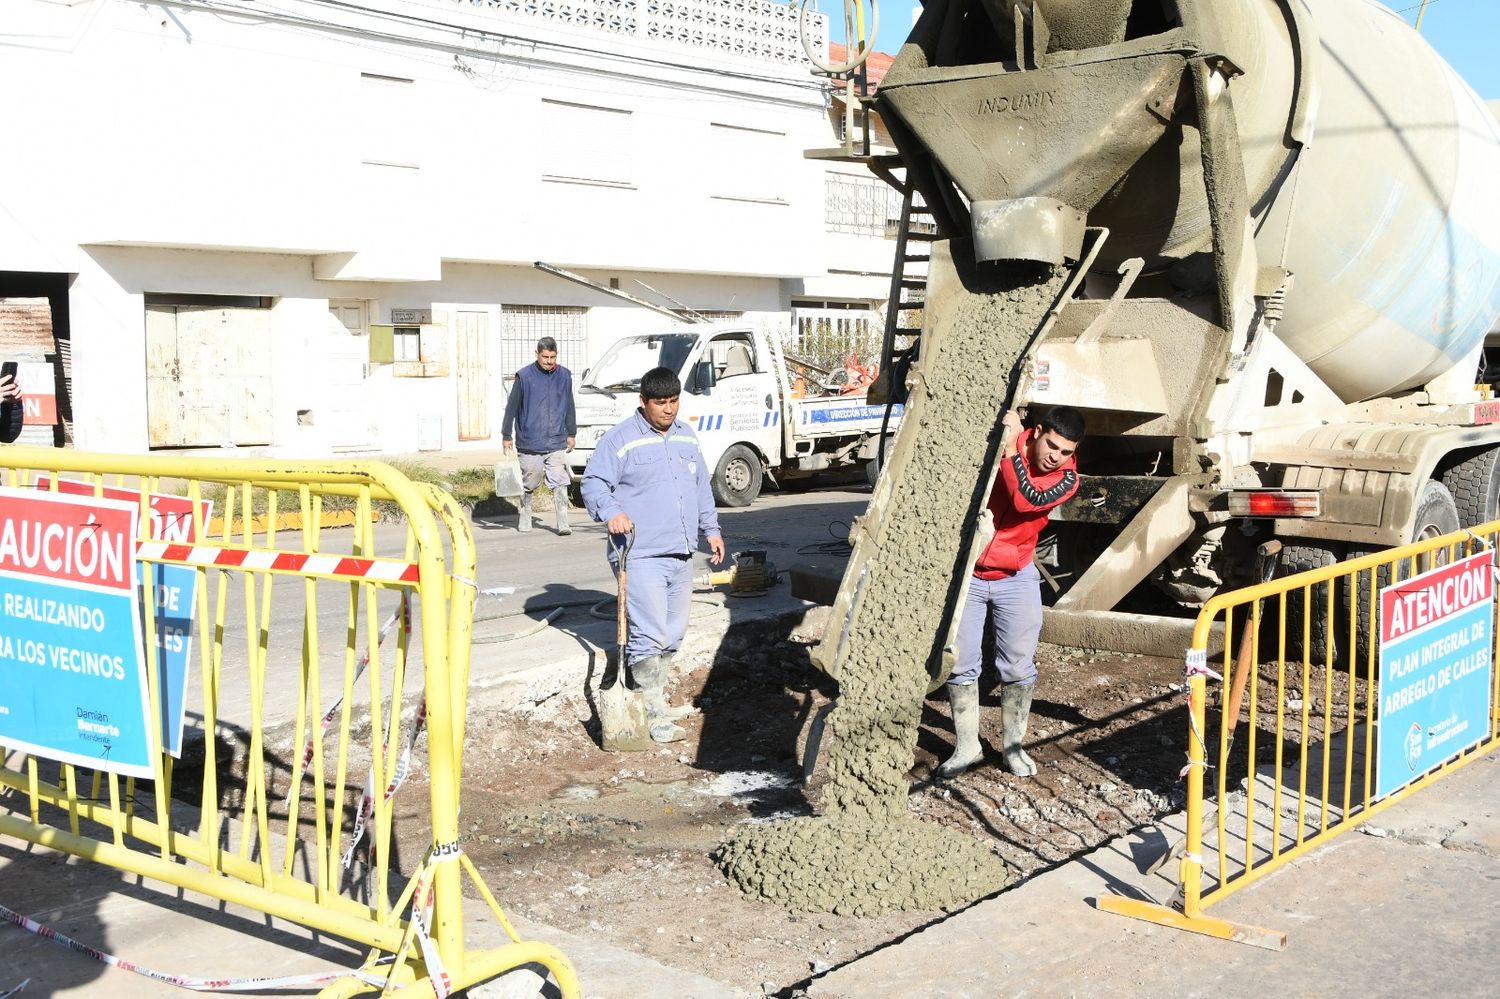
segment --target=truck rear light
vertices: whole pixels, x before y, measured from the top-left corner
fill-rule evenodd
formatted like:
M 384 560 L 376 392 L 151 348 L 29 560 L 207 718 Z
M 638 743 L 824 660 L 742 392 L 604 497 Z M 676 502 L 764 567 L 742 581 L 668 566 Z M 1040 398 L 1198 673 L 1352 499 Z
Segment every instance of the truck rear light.
M 1230 492 L 1228 496 L 1228 508 L 1231 515 L 1247 517 L 1315 517 L 1320 515 L 1321 509 L 1320 495 L 1317 491 L 1299 490 L 1242 490 Z

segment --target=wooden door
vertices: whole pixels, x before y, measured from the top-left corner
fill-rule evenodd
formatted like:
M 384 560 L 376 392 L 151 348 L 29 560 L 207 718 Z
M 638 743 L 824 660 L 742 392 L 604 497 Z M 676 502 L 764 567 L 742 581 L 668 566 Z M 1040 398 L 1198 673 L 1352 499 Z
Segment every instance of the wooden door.
M 148 442 L 151 447 L 178 446 L 183 443 L 183 405 L 179 389 L 180 367 L 177 354 L 176 307 L 170 306 L 148 305 L 146 311 L 146 336 L 148 408 Z
M 265 445 L 273 442 L 273 425 L 269 310 L 233 307 L 153 304 L 147 307 L 148 440 L 151 447 L 188 447 Z
M 491 438 L 491 426 L 488 406 L 489 384 L 488 366 L 489 330 L 489 315 L 484 312 L 469 312 L 459 311 L 457 315 L 455 342 L 456 379 L 458 410 L 458 435 L 460 440 L 482 440 Z

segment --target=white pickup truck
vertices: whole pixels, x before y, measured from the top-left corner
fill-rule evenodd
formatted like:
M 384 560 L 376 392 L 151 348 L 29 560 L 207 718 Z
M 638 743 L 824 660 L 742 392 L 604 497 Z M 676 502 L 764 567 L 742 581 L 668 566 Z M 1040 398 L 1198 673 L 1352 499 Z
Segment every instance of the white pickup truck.
M 878 475 L 877 454 L 886 407 L 868 404 L 863 395 L 793 397 L 794 377 L 777 341 L 758 328 L 731 322 L 679 327 L 620 339 L 581 377 L 577 392 L 577 447 L 567 457 L 574 476 L 580 476 L 598 438 L 639 407 L 639 383 L 644 372 L 660 365 L 677 371 L 684 385 L 679 418 L 696 429 L 712 478 L 712 490 L 718 505 L 747 506 L 758 496 L 767 472 L 779 486 L 793 486 L 824 470 L 862 465 L 870 482 Z M 893 406 L 885 433 L 895 434 L 903 407 Z

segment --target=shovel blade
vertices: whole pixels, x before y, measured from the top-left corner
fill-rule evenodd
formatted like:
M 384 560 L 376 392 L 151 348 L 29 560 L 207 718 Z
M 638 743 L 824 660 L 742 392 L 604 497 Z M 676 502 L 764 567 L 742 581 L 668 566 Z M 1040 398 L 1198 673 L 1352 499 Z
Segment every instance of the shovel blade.
M 518 456 L 513 453 L 501 457 L 495 466 L 495 495 L 502 497 L 518 497 L 524 495 L 525 490 Z
M 602 733 L 601 746 L 607 752 L 643 752 L 653 748 L 643 693 L 629 689 L 618 679 L 612 686 L 600 690 L 598 701 Z

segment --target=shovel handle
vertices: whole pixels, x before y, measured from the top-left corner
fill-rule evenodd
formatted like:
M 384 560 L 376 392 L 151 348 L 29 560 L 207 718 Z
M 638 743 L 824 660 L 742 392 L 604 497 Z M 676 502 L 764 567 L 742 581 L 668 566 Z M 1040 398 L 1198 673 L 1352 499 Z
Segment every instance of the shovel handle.
M 617 553 L 617 641 L 620 660 L 619 668 L 623 676 L 624 668 L 624 648 L 628 638 L 627 604 L 628 584 L 628 556 L 634 542 L 634 534 L 633 530 L 619 536 L 624 540 L 616 544 L 616 534 L 609 535 L 610 543 Z
M 1255 606 L 1247 606 L 1235 662 L 1230 695 L 1227 707 L 1228 724 L 1231 728 L 1230 740 L 1233 740 L 1233 726 L 1237 725 L 1240 710 L 1246 690 L 1251 664 L 1253 638 L 1252 634 L 1255 617 Z M 1257 550 L 1255 569 L 1256 584 L 1268 583 L 1274 576 L 1282 547 L 1280 542 L 1274 539 L 1261 545 Z
M 619 566 L 617 580 L 617 642 L 622 660 L 619 667 L 623 673 L 624 665 L 623 660 L 624 650 L 628 637 L 627 610 L 627 571 L 623 558 Z

